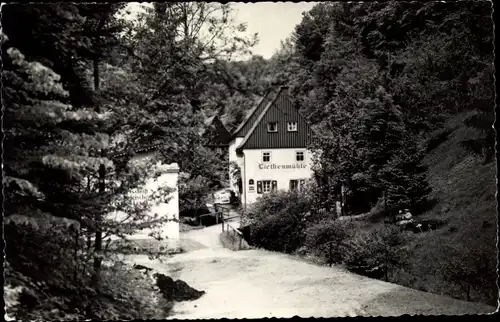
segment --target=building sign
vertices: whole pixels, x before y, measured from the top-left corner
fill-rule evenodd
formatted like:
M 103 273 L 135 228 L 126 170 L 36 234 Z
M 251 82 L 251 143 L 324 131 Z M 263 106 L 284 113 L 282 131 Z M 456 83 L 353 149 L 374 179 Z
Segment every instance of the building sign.
M 284 169 L 303 169 L 307 168 L 307 165 L 305 164 L 296 163 L 294 164 L 283 164 L 285 165 L 277 164 L 268 164 L 260 163 L 259 165 L 259 169 L 262 170 L 266 170 L 270 169 L 275 170 L 275 169 L 279 170 Z

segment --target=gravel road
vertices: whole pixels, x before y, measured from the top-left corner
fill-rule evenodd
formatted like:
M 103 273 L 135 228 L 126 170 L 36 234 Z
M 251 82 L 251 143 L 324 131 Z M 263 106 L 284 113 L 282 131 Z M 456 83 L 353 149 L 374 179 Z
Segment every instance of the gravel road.
M 175 279 L 182 279 L 195 289 L 205 290 L 206 294 L 196 301 L 175 303 L 171 318 L 184 319 L 217 318 L 305 317 L 380 316 L 397 316 L 405 314 L 445 315 L 468 314 L 488 314 L 496 309 L 483 304 L 467 302 L 420 291 L 350 273 L 338 267 L 328 267 L 315 265 L 288 255 L 255 249 L 235 252 L 223 248 L 218 239 L 222 228 L 218 225 L 203 229 L 181 233 L 181 245 L 187 252 L 170 257 L 165 263 L 153 262 L 145 257 L 137 256 L 135 262 L 152 267 L 169 274 Z

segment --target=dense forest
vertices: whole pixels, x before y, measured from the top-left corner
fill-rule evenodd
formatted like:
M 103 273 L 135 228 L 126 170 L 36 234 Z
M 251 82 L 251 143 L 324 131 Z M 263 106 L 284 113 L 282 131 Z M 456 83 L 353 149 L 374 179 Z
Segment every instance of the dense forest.
M 205 118 L 218 114 L 229 130 L 236 128 L 262 94 L 281 85 L 289 85 L 295 104 L 318 135 L 313 147 L 324 151 L 317 161 L 315 183 L 306 206 L 331 213 L 343 185 L 346 189 L 346 214 L 373 213 L 409 207 L 416 215 L 437 213 L 436 205 L 455 193 L 451 190 L 436 190 L 452 167 L 438 170 L 439 159 L 456 150 L 455 165 L 469 157 L 475 168 L 492 175 L 476 185 L 482 194 L 456 196 L 447 217 L 462 209 L 457 235 L 417 242 L 422 254 L 438 240 L 442 251 L 471 255 L 449 284 L 465 281 L 475 289 L 476 300 L 491 303 L 496 298 L 494 268 L 496 264 L 494 177 L 495 160 L 493 35 L 492 4 L 483 1 L 443 2 L 388 2 L 380 3 L 321 3 L 305 14 L 300 24 L 270 60 L 257 56 L 244 61 L 234 59 L 250 52 L 258 37 L 245 37 L 245 25 L 236 23 L 229 5 L 214 3 L 157 3 L 133 20 L 126 18 L 127 4 L 11 4 L 2 6 L 2 56 L 4 238 L 6 243 L 6 298 L 20 298 L 8 302 L 7 311 L 19 319 L 97 318 L 101 319 L 162 317 L 145 291 L 147 284 L 119 265 L 103 265 L 114 260 L 102 245 L 103 236 L 120 235 L 157 222 L 145 222 L 144 214 L 152 203 L 133 204 L 119 197 L 143 182 L 152 165 L 132 167 L 127 165 L 137 146 L 161 145 L 159 159 L 166 163 L 177 162 L 181 170 L 180 207 L 196 207 L 210 190 L 224 186 L 228 168 L 214 152 L 204 147 L 199 134 Z M 413 282 L 396 280 L 414 287 L 421 282 L 430 291 L 459 296 L 443 279 L 422 282 L 431 271 L 410 273 Z M 134 223 L 124 226 L 107 221 L 104 214 L 118 209 L 134 215 Z M 451 258 L 443 265 L 456 272 L 458 258 Z M 476 267 L 486 257 L 485 274 L 474 274 Z M 157 198 L 164 198 L 169 191 L 159 191 Z M 473 221 L 467 219 L 474 216 L 473 209 L 481 209 Z M 453 144 L 449 150 L 443 149 L 443 142 Z M 473 207 L 478 200 L 489 205 Z M 21 296 L 15 295 L 20 285 L 23 289 Z M 467 207 L 455 200 L 467 200 Z

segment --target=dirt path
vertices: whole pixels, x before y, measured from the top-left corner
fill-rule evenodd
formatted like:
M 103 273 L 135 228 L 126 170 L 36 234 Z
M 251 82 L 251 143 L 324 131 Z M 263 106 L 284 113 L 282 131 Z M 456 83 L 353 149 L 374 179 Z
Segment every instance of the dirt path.
M 219 225 L 199 230 L 183 233 L 183 244 L 188 252 L 174 256 L 165 263 L 142 262 L 168 273 L 175 279 L 180 278 L 198 290 L 205 290 L 206 294 L 196 301 L 175 303 L 172 318 L 184 319 L 217 318 L 304 317 L 331 317 L 363 315 L 368 316 L 392 316 L 406 314 L 465 314 L 494 312 L 495 308 L 480 304 L 466 302 L 419 291 L 353 274 L 336 267 L 330 268 L 307 263 L 288 255 L 260 250 L 251 250 L 235 252 L 223 248 L 219 241 L 221 227 Z

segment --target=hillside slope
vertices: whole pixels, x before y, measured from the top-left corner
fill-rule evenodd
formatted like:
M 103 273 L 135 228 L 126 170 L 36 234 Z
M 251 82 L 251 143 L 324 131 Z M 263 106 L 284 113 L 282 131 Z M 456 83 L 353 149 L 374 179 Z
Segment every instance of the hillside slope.
M 496 161 L 485 164 L 476 156 L 470 154 L 460 145 L 460 141 L 479 135 L 476 131 L 463 125 L 463 120 L 466 115 L 462 114 L 449 121 L 441 131 L 434 133 L 435 143 L 423 161 L 429 168 L 429 182 L 433 190 L 430 197 L 436 204 L 433 208 L 418 216 L 418 218 L 440 218 L 448 222 L 443 228 L 429 233 L 415 234 L 410 246 L 414 253 L 408 266 L 395 274 L 393 282 L 436 293 L 496 305 L 498 297 L 498 290 L 496 285 L 497 249 L 497 204 L 495 196 L 496 190 Z

